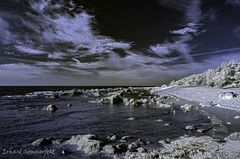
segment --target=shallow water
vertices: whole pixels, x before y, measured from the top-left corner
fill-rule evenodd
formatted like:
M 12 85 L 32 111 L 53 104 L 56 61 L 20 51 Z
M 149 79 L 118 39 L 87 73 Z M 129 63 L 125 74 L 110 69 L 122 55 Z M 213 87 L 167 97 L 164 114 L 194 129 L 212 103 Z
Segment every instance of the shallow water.
M 143 107 L 115 106 L 89 103 L 89 100 L 93 100 L 93 98 L 80 96 L 78 97 L 62 97 L 58 100 L 46 99 L 44 97 L 12 98 L 1 97 L 0 102 L 0 114 L 1 118 L 0 133 L 0 150 L 13 148 L 16 149 L 27 148 L 31 147 L 30 143 L 40 138 L 45 137 L 61 138 L 65 139 L 69 138 L 73 135 L 80 134 L 96 134 L 101 138 L 105 138 L 114 133 L 120 136 L 129 135 L 134 137 L 134 140 L 140 138 L 145 141 L 152 141 L 152 147 L 160 146 L 157 141 L 167 138 L 173 139 L 186 134 L 192 135 L 194 134 L 184 129 L 186 125 L 198 125 L 210 123 L 209 119 L 196 111 L 193 111 L 187 114 L 182 111 L 177 105 L 175 106 L 176 114 L 174 115 L 166 109 L 158 108 L 155 106 Z M 50 104 L 54 104 L 59 108 L 55 113 L 51 113 L 40 110 L 45 106 Z M 83 155 L 78 153 L 76 154 L 72 154 L 68 157 L 75 157 Z M 67 103 L 72 103 L 73 107 L 67 107 Z M 55 158 L 61 157 L 57 153 L 54 157 Z M 162 119 L 164 122 L 158 122 L 157 119 Z M 31 155 L 26 155 L 25 158 L 31 158 Z M 169 126 L 165 126 L 164 123 L 169 123 Z M 3 154 L 2 157 L 10 157 Z M 129 120 L 133 117 L 136 120 Z M 10 156 L 12 158 L 20 156 Z M 43 157 L 38 155 L 34 157 Z

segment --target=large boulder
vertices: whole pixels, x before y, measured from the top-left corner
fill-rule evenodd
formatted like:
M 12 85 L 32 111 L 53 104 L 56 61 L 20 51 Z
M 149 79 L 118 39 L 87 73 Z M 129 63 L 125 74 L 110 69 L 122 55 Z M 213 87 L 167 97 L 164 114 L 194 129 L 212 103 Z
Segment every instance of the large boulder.
M 101 99 L 101 103 L 105 104 L 109 104 L 118 105 L 123 103 L 123 98 L 121 96 L 117 95 L 111 95 L 113 96 L 103 98 Z
M 68 148 L 72 150 L 73 151 L 82 151 L 87 154 L 95 154 L 100 152 L 101 150 L 101 146 L 102 144 L 100 140 L 97 140 L 97 136 L 92 134 L 87 134 L 89 135 L 80 135 L 72 136 L 72 138 L 68 140 L 63 143 L 63 146 Z

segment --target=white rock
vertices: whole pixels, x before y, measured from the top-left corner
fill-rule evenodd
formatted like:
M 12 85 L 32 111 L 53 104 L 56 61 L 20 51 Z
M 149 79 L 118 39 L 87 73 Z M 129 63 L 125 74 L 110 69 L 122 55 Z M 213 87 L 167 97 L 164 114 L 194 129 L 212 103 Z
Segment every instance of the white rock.
M 232 100 L 235 96 L 236 95 L 232 92 L 221 92 L 218 97 L 222 99 L 223 100 Z
M 235 116 L 234 119 L 240 119 L 240 116 Z
M 159 122 L 163 122 L 163 120 L 161 119 L 159 119 L 155 121 Z
M 184 112 L 189 112 L 193 107 L 193 105 L 189 104 L 184 104 L 186 105 L 182 105 L 181 108 L 181 110 L 182 108 Z
M 72 138 L 71 139 L 64 142 L 63 145 L 64 146 L 69 148 L 73 150 L 82 151 L 86 153 L 87 154 L 95 154 L 99 152 L 101 148 L 101 141 L 97 140 L 95 135 L 90 134 L 88 135 L 80 135 L 72 136 Z

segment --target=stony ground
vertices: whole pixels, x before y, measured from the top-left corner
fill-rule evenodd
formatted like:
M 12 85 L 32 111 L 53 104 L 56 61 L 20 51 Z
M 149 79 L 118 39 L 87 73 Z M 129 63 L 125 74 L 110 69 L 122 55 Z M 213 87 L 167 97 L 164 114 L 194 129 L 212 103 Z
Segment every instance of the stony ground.
M 180 158 L 184 159 L 189 158 L 217 158 L 235 159 L 240 158 L 240 133 L 234 133 L 224 139 L 215 139 L 209 136 L 203 136 L 199 137 L 191 136 L 183 136 L 172 141 L 169 138 L 159 142 L 162 146 L 158 148 L 150 149 L 145 149 L 146 145 L 152 144 L 147 141 L 143 141 L 140 139 L 133 141 L 131 140 L 132 136 L 123 136 L 111 135 L 104 139 L 102 138 L 98 138 L 96 134 L 76 135 L 73 136 L 69 139 L 63 139 L 41 138 L 33 142 L 32 145 L 36 147 L 52 146 L 58 150 L 61 155 L 66 156 L 70 153 L 79 152 L 84 153 L 91 158 L 91 156 L 105 156 L 109 158 L 144 159 L 151 159 L 160 158 L 165 159 Z M 34 96 L 43 95 L 47 98 L 56 99 L 62 96 L 89 96 L 96 97 L 95 100 L 88 102 L 100 103 L 110 105 L 117 105 L 122 104 L 135 107 L 138 106 L 158 105 L 159 107 L 169 109 L 173 114 L 175 109 L 171 109 L 174 103 L 169 103 L 169 99 L 174 99 L 173 102 L 181 102 L 174 96 L 179 96 L 186 99 L 201 102 L 209 106 L 218 106 L 217 104 L 227 105 L 230 103 L 238 102 L 238 94 L 240 93 L 238 89 L 216 89 L 200 87 L 173 87 L 151 88 L 130 88 L 99 89 L 85 90 L 77 89 L 73 90 L 43 93 L 42 92 L 29 94 L 26 96 Z M 41 110 L 44 111 L 48 111 L 52 113 L 59 110 L 56 105 L 48 105 Z M 180 107 L 187 113 L 192 110 L 195 106 L 187 102 Z M 201 133 L 208 131 L 207 129 L 201 130 L 192 125 L 185 127 L 190 131 L 198 131 Z M 71 102 L 68 106 L 71 107 Z
M 212 106 L 220 107 L 233 110 L 240 111 L 240 89 L 238 88 L 228 88 L 224 89 L 216 88 L 204 87 L 206 86 L 191 87 L 171 86 L 172 87 L 158 88 L 153 88 L 155 89 L 151 90 L 157 94 L 164 94 L 173 95 L 186 100 L 190 101 L 194 101 L 199 103 L 203 106 L 209 106 L 214 107 Z

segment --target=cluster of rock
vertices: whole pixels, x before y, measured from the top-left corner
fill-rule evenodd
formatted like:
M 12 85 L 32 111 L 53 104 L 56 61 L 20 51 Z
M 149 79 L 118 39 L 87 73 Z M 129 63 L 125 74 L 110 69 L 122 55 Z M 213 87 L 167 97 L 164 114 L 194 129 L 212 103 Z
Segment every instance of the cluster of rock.
M 161 108 L 169 108 L 174 104 L 172 103 L 167 103 L 166 101 L 171 98 L 175 98 L 172 96 L 163 96 L 155 95 L 150 92 L 150 90 L 142 88 L 127 88 L 119 91 L 113 92 L 106 94 L 106 96 L 97 101 L 103 104 L 110 104 L 119 105 L 121 104 L 129 106 L 142 106 L 153 105 L 157 106 Z
M 234 133 L 229 136 L 223 141 L 219 142 L 210 137 L 202 136 L 204 137 L 190 137 L 184 136 L 174 141 L 171 141 L 167 143 L 164 141 L 162 141 L 163 147 L 152 151 L 143 153 L 135 152 L 127 152 L 125 158 L 134 159 L 153 159 L 158 158 L 165 159 L 180 158 L 184 159 L 186 158 L 191 159 L 200 158 L 198 159 L 207 158 L 215 159 L 224 158 L 235 159 L 240 158 L 240 133 Z
M 210 69 L 207 71 L 203 73 L 189 76 L 184 78 L 180 80 L 171 82 L 170 85 L 192 86 L 207 86 L 211 87 L 224 88 L 229 87 L 227 88 L 234 87 L 239 87 L 240 85 L 240 63 L 235 61 L 233 61 L 226 63 L 222 64 L 219 68 L 215 69 Z
M 143 146 L 151 143 L 149 142 L 145 142 L 140 139 L 133 141 L 134 138 L 130 136 L 125 136 L 119 137 L 116 135 L 111 135 L 104 139 L 99 139 L 96 135 L 92 134 L 88 134 L 86 135 L 79 135 L 73 136 L 68 140 L 62 141 L 64 140 L 59 139 L 47 138 L 41 138 L 33 142 L 32 143 L 33 146 L 37 147 L 41 147 L 52 146 L 61 151 L 59 151 L 62 155 L 66 155 L 72 152 L 80 152 L 89 155 L 98 155 L 103 154 L 109 156 L 115 155 L 116 158 L 118 154 L 120 156 L 121 156 L 128 152 L 138 152 L 142 153 L 147 151 Z
M 213 159 L 224 158 L 240 158 L 240 133 L 235 132 L 220 142 L 210 137 L 205 136 L 199 137 L 195 137 L 183 136 L 177 139 L 172 141 L 169 139 L 159 141 L 160 145 L 159 148 L 149 150 L 143 146 L 151 143 L 149 142 L 145 142 L 139 139 L 130 143 L 126 141 L 132 138 L 128 136 L 124 136 L 120 138 L 115 135 L 110 136 L 106 139 L 102 140 L 95 135 L 91 134 L 85 135 L 77 135 L 66 141 L 56 140 L 50 138 L 38 139 L 31 144 L 34 146 L 47 146 L 52 145 L 56 147 L 61 150 L 61 155 L 66 155 L 72 152 L 80 152 L 90 156 L 93 155 L 99 155 L 103 154 L 110 157 L 115 158 L 142 159 L 151 159 L 160 158 L 164 159 L 181 158 L 209 158 Z

